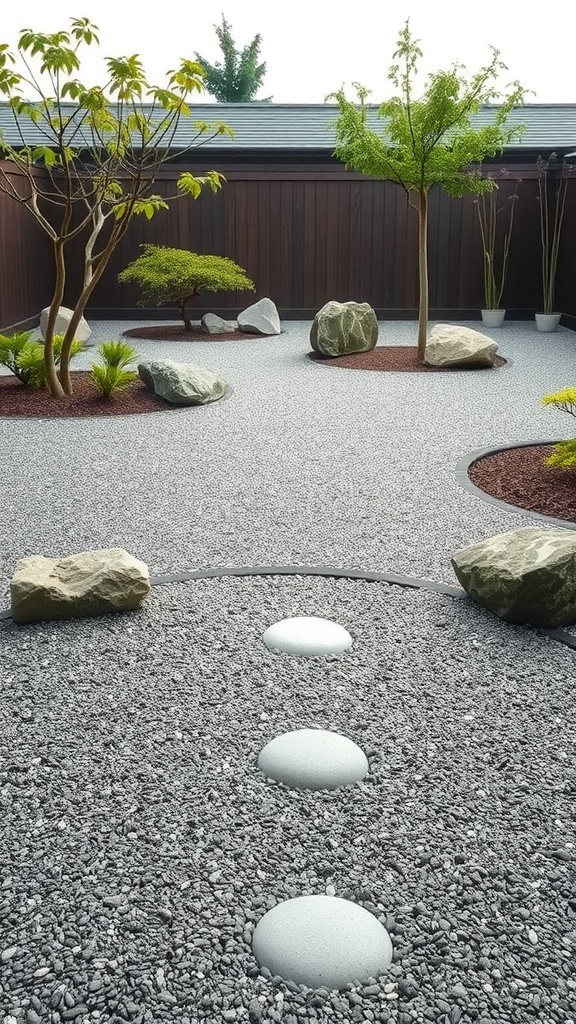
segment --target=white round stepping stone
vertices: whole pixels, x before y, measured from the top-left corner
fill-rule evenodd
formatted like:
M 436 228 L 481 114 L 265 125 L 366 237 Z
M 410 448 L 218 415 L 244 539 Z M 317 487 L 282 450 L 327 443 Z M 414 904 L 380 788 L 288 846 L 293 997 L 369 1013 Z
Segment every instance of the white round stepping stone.
M 282 620 L 269 627 L 262 637 L 267 647 L 286 653 L 303 656 L 324 656 L 342 653 L 352 645 L 352 638 L 345 628 L 334 622 L 323 618 L 311 616 L 299 616 Z
M 261 918 L 254 931 L 252 944 L 254 953 L 261 967 L 266 967 L 273 975 L 313 988 L 342 989 L 348 984 L 363 982 L 386 972 L 392 960 L 392 946 L 388 933 L 376 917 L 357 904 L 340 898 L 321 895 L 311 895 L 288 900 L 279 904 Z
M 344 785 L 349 785 L 364 778 L 369 768 L 367 757 L 358 745 L 346 737 L 334 732 L 317 729 L 300 729 L 277 736 L 262 749 L 258 758 L 258 766 L 267 777 L 291 787 L 314 790 L 331 790 Z

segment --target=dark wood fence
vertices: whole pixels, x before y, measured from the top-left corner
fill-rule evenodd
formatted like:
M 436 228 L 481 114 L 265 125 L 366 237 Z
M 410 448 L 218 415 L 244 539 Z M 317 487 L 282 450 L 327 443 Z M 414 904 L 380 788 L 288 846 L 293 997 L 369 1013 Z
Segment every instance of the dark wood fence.
M 25 324 L 29 321 L 36 321 L 41 309 L 50 301 L 54 278 L 49 240 L 29 212 L 16 202 L 0 191 L 0 330 L 19 324 Z M 25 195 L 25 177 L 9 163 L 2 162 L 2 167 L 20 194 Z
M 318 170 L 272 168 L 255 170 L 235 168 L 226 172 L 227 180 L 220 193 L 205 192 L 197 201 L 182 197 L 150 221 L 137 217 L 90 300 L 88 314 L 97 317 L 171 317 L 169 309 L 141 311 L 136 287 L 118 285 L 116 274 L 139 254 L 139 246 L 146 242 L 227 256 L 241 265 L 257 284 L 256 293 L 205 293 L 189 304 L 198 314 L 209 309 L 230 316 L 259 297 L 270 295 L 285 318 L 311 318 L 328 299 L 368 301 L 382 318 L 406 318 L 417 314 L 417 213 L 407 203 L 404 191 L 393 183 L 367 179 L 339 168 Z M 473 198 L 452 199 L 435 189 L 430 198 L 429 251 L 431 317 L 474 318 L 483 304 L 483 269 L 477 212 Z M 11 210 L 12 220 L 3 220 L 9 204 L 2 200 L 0 230 L 2 294 L 6 297 L 0 308 L 0 323 L 5 324 L 37 314 L 49 295 L 50 262 L 26 211 Z M 507 284 L 503 301 L 510 317 L 524 318 L 541 307 L 539 213 L 534 168 L 513 172 L 522 178 L 516 210 Z M 559 262 L 557 304 L 564 313 L 576 315 L 576 180 L 570 182 L 563 244 Z M 67 302 L 72 303 L 81 283 L 82 254 L 80 243 L 69 253 Z M 166 197 L 175 193 L 179 168 L 170 168 L 157 181 L 157 191 Z M 504 205 L 515 184 L 507 179 L 499 187 Z M 12 238 L 18 233 L 17 259 Z

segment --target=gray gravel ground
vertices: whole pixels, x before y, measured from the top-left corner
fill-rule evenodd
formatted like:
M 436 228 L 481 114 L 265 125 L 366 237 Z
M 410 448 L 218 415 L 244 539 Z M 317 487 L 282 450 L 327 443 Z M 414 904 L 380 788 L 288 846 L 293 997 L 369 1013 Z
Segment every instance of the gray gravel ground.
M 533 630 L 505 625 L 467 601 L 376 583 L 303 577 L 227 578 L 159 586 L 135 615 L 25 626 L 0 621 L 0 853 L 2 901 L 0 932 L 0 1024 L 238 1021 L 339 1022 L 575 1024 L 576 909 L 574 807 L 574 652 Z M 220 371 L 235 389 L 231 400 L 203 409 L 122 418 L 58 421 L 2 420 L 2 593 L 20 556 L 120 544 L 148 563 L 152 574 L 221 565 L 334 564 L 455 582 L 448 559 L 457 546 L 534 520 L 497 509 L 457 487 L 453 465 L 466 451 L 486 445 L 563 435 L 569 424 L 538 405 L 541 394 L 573 383 L 575 334 L 537 335 L 529 325 L 507 325 L 497 336 L 513 367 L 480 375 L 375 374 L 324 368 L 306 360 L 307 324 L 289 323 L 279 339 L 185 346 L 138 343 L 142 353 L 186 359 Z M 326 891 L 355 900 L 387 924 L 396 951 L 389 975 L 339 994 L 309 991 L 261 976 L 249 946 L 255 921 L 280 899 Z M 255 766 L 258 752 L 278 731 L 313 726 L 339 730 L 364 748 L 371 766 L 365 782 L 334 792 L 296 792 L 266 781 Z M 342 623 L 353 634 L 354 647 L 339 658 L 297 659 L 269 652 L 260 639 L 268 624 L 292 614 L 322 615 Z M 383 341 L 412 343 L 414 324 L 382 324 Z M 102 337 L 116 337 L 125 324 L 98 326 Z

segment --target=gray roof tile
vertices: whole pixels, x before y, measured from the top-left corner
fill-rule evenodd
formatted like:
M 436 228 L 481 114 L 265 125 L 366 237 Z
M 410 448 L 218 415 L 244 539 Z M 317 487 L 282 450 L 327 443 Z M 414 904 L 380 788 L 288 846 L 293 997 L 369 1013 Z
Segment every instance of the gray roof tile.
M 335 142 L 334 130 L 329 126 L 338 114 L 338 106 L 330 104 L 283 104 L 254 102 L 237 104 L 194 104 L 193 109 L 193 120 L 211 122 L 222 121 L 234 129 L 234 138 L 220 136 L 203 144 L 205 149 L 245 150 L 333 150 Z M 526 126 L 522 139 L 509 146 L 511 150 L 541 150 L 546 154 L 553 150 L 576 149 L 576 104 L 527 104 L 511 112 L 511 121 Z M 0 130 L 7 142 L 13 145 L 21 144 L 11 108 L 5 103 L 0 103 Z M 181 120 L 175 140 L 175 149 L 183 149 L 190 145 L 195 133 L 192 121 Z M 23 119 L 22 127 L 27 144 L 37 145 L 43 141 L 39 131 L 28 119 Z M 493 107 L 485 106 L 473 119 L 473 124 L 488 124 Z M 377 106 L 370 106 L 369 122 L 374 127 L 383 129 L 384 122 L 377 118 Z M 67 103 L 66 108 L 71 111 L 72 106 Z

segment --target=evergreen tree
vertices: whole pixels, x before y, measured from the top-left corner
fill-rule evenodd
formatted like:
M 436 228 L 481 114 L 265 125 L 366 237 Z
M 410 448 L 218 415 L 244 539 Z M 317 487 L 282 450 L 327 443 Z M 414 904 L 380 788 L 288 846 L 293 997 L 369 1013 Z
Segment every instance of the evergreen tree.
M 252 41 L 240 51 L 236 46 L 231 33 L 231 27 L 222 14 L 222 24 L 214 26 L 223 56 L 223 62 L 218 61 L 212 64 L 196 52 L 196 60 L 203 66 L 205 88 L 218 102 L 227 103 L 253 102 L 256 94 L 261 85 L 266 71 L 266 63 L 258 63 L 261 40 L 260 34 L 256 35 Z M 268 96 L 263 102 L 268 102 L 273 98 Z

